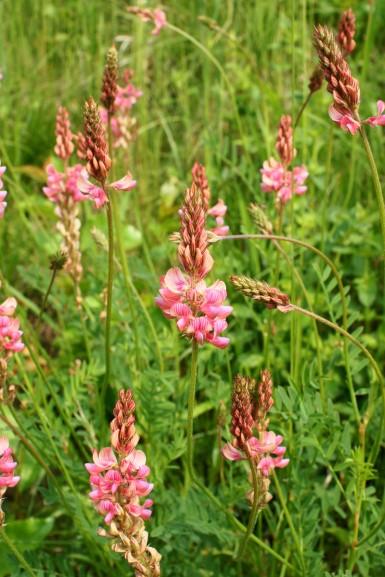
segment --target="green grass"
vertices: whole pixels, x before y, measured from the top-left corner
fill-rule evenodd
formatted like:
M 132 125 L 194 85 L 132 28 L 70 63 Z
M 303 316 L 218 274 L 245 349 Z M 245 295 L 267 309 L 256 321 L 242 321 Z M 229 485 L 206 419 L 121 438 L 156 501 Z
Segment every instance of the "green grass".
M 208 346 L 200 348 L 195 419 L 195 467 L 198 476 L 220 501 L 222 510 L 199 489 L 185 482 L 187 403 L 191 346 L 153 304 L 161 275 L 177 262 L 175 246 L 167 237 L 178 228 L 178 211 L 195 159 L 205 164 L 214 200 L 221 196 L 229 207 L 227 221 L 233 233 L 257 233 L 247 210 L 251 202 L 263 203 L 270 220 L 275 220 L 274 198 L 260 191 L 260 166 L 273 152 L 280 114 L 297 112 L 307 92 L 307 79 L 316 61 L 310 41 L 314 22 L 336 26 L 341 11 L 351 5 L 357 16 L 357 48 L 350 60 L 353 74 L 360 79 L 363 118 L 375 113 L 375 100 L 385 97 L 382 32 L 385 21 L 384 2 L 308 0 L 170 1 L 165 6 L 171 26 L 156 37 L 150 35 L 151 26 L 126 13 L 127 2 L 92 0 L 2 0 L 0 7 L 0 66 L 5 76 L 0 85 L 0 156 L 7 169 L 8 206 L 0 227 L 1 300 L 15 294 L 25 339 L 37 358 L 26 352 L 13 362 L 11 380 L 19 391 L 14 407 L 0 409 L 27 443 L 12 435 L 4 422 L 0 429 L 11 437 L 23 481 L 6 495 L 7 535 L 38 577 L 130 575 L 131 568 L 95 533 L 101 520 L 88 499 L 88 476 L 82 464 L 91 459 L 92 448 L 106 446 L 109 437 L 99 423 L 97 400 L 104 376 L 103 292 L 107 281 L 107 253 L 95 242 L 94 227 L 107 236 L 105 214 L 82 204 L 83 291 L 86 315 L 78 314 L 71 279 L 59 272 L 41 325 L 37 319 L 50 278 L 49 257 L 60 248 L 53 206 L 40 191 L 45 181 L 44 165 L 53 157 L 55 113 L 59 103 L 69 108 L 74 129 L 81 130 L 83 102 L 90 94 L 98 99 L 106 50 L 115 39 L 121 66 L 135 69 L 134 83 L 145 93 L 134 109 L 139 128 L 137 140 L 118 158 L 117 176 L 130 170 L 139 183 L 134 191 L 117 196 L 129 271 L 136 293 L 119 268 L 115 276 L 112 327 L 112 384 L 103 415 L 108 425 L 118 389 L 132 387 L 137 401 L 137 424 L 155 483 L 153 516 L 148 525 L 151 543 L 161 552 L 163 577 L 322 576 L 326 575 L 375 577 L 383 575 L 385 531 L 382 527 L 352 554 L 355 510 L 362 499 L 358 539 L 363 540 L 382 518 L 385 468 L 382 407 L 378 388 L 363 450 L 349 391 L 342 336 L 301 316 L 279 314 L 247 301 L 227 283 L 234 314 L 229 318 L 231 345 L 224 353 Z M 370 171 L 361 141 L 332 126 L 327 113 L 331 98 L 324 88 L 312 98 L 295 136 L 299 162 L 307 164 L 310 174 L 308 194 L 296 198 L 286 212 L 283 233 L 318 247 L 336 264 L 346 293 L 349 330 L 369 349 L 382 370 L 385 351 L 383 266 L 378 212 Z M 232 558 L 242 533 L 231 524 L 223 508 L 248 524 L 247 470 L 244 464 L 221 462 L 217 437 L 229 440 L 231 380 L 237 372 L 256 376 L 267 365 L 273 373 L 276 394 L 271 428 L 284 435 L 291 466 L 279 472 L 270 489 L 274 498 L 260 516 L 254 533 L 289 565 L 251 541 L 241 563 Z M 331 270 L 311 251 L 282 242 L 286 255 L 277 259 L 275 246 L 266 240 L 216 243 L 211 249 L 216 262 L 212 277 L 226 281 L 231 274 L 245 274 L 276 285 L 291 295 L 294 302 L 342 325 L 341 299 Z M 366 410 L 373 373 L 359 349 L 347 344 L 348 364 L 360 414 Z M 7 544 L 0 542 L 0 577 L 28 574 Z M 382 183 L 384 179 L 384 129 L 378 128 L 369 132 Z M 220 29 L 210 28 L 201 16 L 214 20 Z

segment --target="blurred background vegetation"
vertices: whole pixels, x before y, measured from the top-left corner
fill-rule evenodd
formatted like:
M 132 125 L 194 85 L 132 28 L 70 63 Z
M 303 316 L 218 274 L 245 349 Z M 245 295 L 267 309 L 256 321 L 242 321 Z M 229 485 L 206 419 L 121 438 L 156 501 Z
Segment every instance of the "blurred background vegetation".
M 155 484 L 153 518 L 149 523 L 150 540 L 163 553 L 163 576 L 179 577 L 240 576 L 349 576 L 353 517 L 363 479 L 368 480 L 361 513 L 360 538 L 368 534 L 381 517 L 385 465 L 383 443 L 375 461 L 370 466 L 358 449 L 358 434 L 347 387 L 341 337 L 320 326 L 317 333 L 309 320 L 257 308 L 229 289 L 229 299 L 236 309 L 230 320 L 231 347 L 225 352 L 206 347 L 201 350 L 196 431 L 196 465 L 200 474 L 225 505 L 247 523 L 247 475 L 242 466 L 221 462 L 218 439 L 227 437 L 232 374 L 239 371 L 256 376 L 265 365 L 271 368 L 276 386 L 276 404 L 272 428 L 287 438 L 290 467 L 278 473 L 285 511 L 273 483 L 274 499 L 259 520 L 256 534 L 294 566 L 294 570 L 252 544 L 243 563 L 234 563 L 231 556 L 238 538 L 224 517 L 198 492 L 183 485 L 189 345 L 153 305 L 160 277 L 176 259 L 174 246 L 167 238 L 178 226 L 177 212 L 195 159 L 205 164 L 214 199 L 222 197 L 229 207 L 227 221 L 233 233 L 256 232 L 248 211 L 249 202 L 261 202 L 272 221 L 275 217 L 273 198 L 260 191 L 260 166 L 273 152 L 280 114 L 296 114 L 307 93 L 307 81 L 316 61 L 310 40 L 315 22 L 336 27 L 342 10 L 352 7 L 357 16 L 357 47 L 351 58 L 352 73 L 360 79 L 363 116 L 375 113 L 376 99 L 385 97 L 384 44 L 385 5 L 384 1 L 280 0 L 172 0 L 164 4 L 170 26 L 157 37 L 150 36 L 151 27 L 127 13 L 128 2 L 117 0 L 0 0 L 0 67 L 4 75 L 0 85 L 0 157 L 7 168 L 8 209 L 0 227 L 1 293 L 18 297 L 26 340 L 35 345 L 41 371 L 37 371 L 27 352 L 18 362 L 13 379 L 20 392 L 15 409 L 5 414 L 35 446 L 54 475 L 52 479 L 20 442 L 16 447 L 22 482 L 7 499 L 7 530 L 40 576 L 128 575 L 127 565 L 95 534 L 99 519 L 87 499 L 88 477 L 82 463 L 90 459 L 92 446 L 106 446 L 96 424 L 95 390 L 103 379 L 103 292 L 106 282 L 106 252 L 100 248 L 100 234 L 106 235 L 105 215 L 82 206 L 85 315 L 76 310 L 71 280 L 62 273 L 55 284 L 43 325 L 37 319 L 50 276 L 49 257 L 59 249 L 53 205 L 44 197 L 45 166 L 53 156 L 55 115 L 60 103 L 70 110 L 74 130 L 81 130 L 83 101 L 90 95 L 98 99 L 106 50 L 115 41 L 122 66 L 134 69 L 134 84 L 144 91 L 133 112 L 138 121 L 138 138 L 119 157 L 119 173 L 129 169 L 139 183 L 135 191 L 119 196 L 128 262 L 137 294 L 126 290 L 119 268 L 115 279 L 113 330 L 113 378 L 115 389 L 132 387 L 138 402 L 138 422 Z M 368 166 L 360 143 L 331 124 L 327 112 L 331 97 L 324 89 L 313 96 L 294 137 L 299 159 L 310 171 L 308 194 L 295 199 L 286 212 L 283 232 L 319 247 L 335 261 L 347 290 L 350 331 L 360 337 L 383 367 L 384 343 L 382 266 L 377 210 Z M 341 324 L 342 309 L 332 272 L 312 253 L 285 245 L 288 260 L 277 259 L 276 248 L 265 241 L 217 244 L 212 250 L 216 263 L 213 278 L 227 279 L 231 273 L 243 273 L 279 286 L 296 301 Z M 381 529 L 360 548 L 353 574 L 374 577 L 383 575 L 385 531 Z M 349 345 L 349 363 L 360 409 L 365 407 L 371 375 L 362 356 Z M 25 575 L 10 552 L 0 543 L 0 577 Z M 383 131 L 372 129 L 370 136 L 383 181 Z M 368 430 L 368 448 L 382 424 L 380 408 Z M 306 286 L 306 300 L 293 272 L 293 266 Z M 320 385 L 327 390 L 326 404 L 320 401 Z M 111 396 L 106 412 L 107 421 L 116 396 Z

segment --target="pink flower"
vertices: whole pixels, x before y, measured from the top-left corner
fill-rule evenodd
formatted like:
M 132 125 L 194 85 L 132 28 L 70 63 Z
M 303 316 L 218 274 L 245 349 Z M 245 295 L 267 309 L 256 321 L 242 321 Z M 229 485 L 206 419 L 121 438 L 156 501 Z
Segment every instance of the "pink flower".
M 300 195 L 304 194 L 307 190 L 305 182 L 309 174 L 305 166 L 302 165 L 294 167 L 292 171 L 285 169 L 282 163 L 278 162 L 275 159 L 271 158 L 269 160 L 264 162 L 261 170 L 262 178 L 261 189 L 265 192 L 275 192 L 278 200 L 283 204 L 285 204 L 292 198 L 293 194 Z
M 1 369 L 1 361 L 0 363 L 0 370 L 5 371 L 7 363 L 10 357 L 15 353 L 21 352 L 24 348 L 24 345 L 21 339 L 23 334 L 20 330 L 20 322 L 13 316 L 15 312 L 17 305 L 16 299 L 12 297 L 5 300 L 0 306 L 0 360 L 6 365 Z
M 108 198 L 106 193 L 103 188 L 93 184 L 89 181 L 88 173 L 84 168 L 79 176 L 77 183 L 77 187 L 80 193 L 94 201 L 96 209 L 102 208 L 108 201 Z
M 154 10 L 153 14 L 153 18 L 155 26 L 151 33 L 153 35 L 158 35 L 162 28 L 167 24 L 167 20 L 166 15 L 164 11 L 158 8 Z
M 132 107 L 143 94 L 143 92 L 134 86 L 131 82 L 127 82 L 126 86 L 118 86 L 117 94 L 114 103 L 116 108 L 122 110 L 128 110 L 132 108 Z
M 227 207 L 222 199 L 219 199 L 216 205 L 215 205 L 208 210 L 207 214 L 215 218 L 216 222 L 216 227 L 212 228 L 212 232 L 218 236 L 226 236 L 229 232 L 229 228 L 224 222 L 224 217 L 227 211 Z
M 234 447 L 232 443 L 227 443 L 222 449 L 222 453 L 225 458 L 231 461 L 243 460 L 247 458 L 246 457 L 240 450 L 235 447 Z
M 9 445 L 9 442 L 7 438 L 3 436 L 4 437 L 0 437 L 0 520 L 2 515 L 1 510 L 1 499 L 4 494 L 7 487 L 13 487 L 17 485 L 20 480 L 20 476 L 14 476 L 13 473 L 17 465 L 17 464 L 13 459 L 13 452 Z
M 377 116 L 373 116 L 366 119 L 365 123 L 366 123 L 372 126 L 385 126 L 385 114 L 383 114 L 385 110 L 385 102 L 381 100 L 377 100 Z
M 145 520 L 151 516 L 152 500 L 146 499 L 142 505 L 139 498 L 146 497 L 153 489 L 153 484 L 149 483 L 146 479 L 150 473 L 150 469 L 146 464 L 146 457 L 143 451 L 132 448 L 128 454 L 122 458 L 117 459 L 112 448 L 108 447 L 99 451 L 93 450 L 93 463 L 86 463 L 85 466 L 90 475 L 91 492 L 89 494 L 97 509 L 104 516 L 104 520 L 107 525 L 124 509 L 134 517 L 140 517 Z
M 129 171 L 124 177 L 119 180 L 112 183 L 109 186 L 117 190 L 123 191 L 127 191 L 131 190 L 136 187 L 136 180 L 133 179 L 131 174 Z
M 200 344 L 207 342 L 218 348 L 225 348 L 229 343 L 229 339 L 220 335 L 227 327 L 226 317 L 232 313 L 232 307 L 223 304 L 227 296 L 226 285 L 221 281 L 217 281 L 208 288 L 204 280 L 193 284 L 191 280 L 183 274 L 179 268 L 171 268 L 161 280 L 159 296 L 154 300 L 167 318 L 176 318 L 177 326 L 181 333 L 195 340 Z
M 342 110 L 344 111 L 339 110 L 332 104 L 329 108 L 329 115 L 332 120 L 340 125 L 340 126 L 344 131 L 348 132 L 353 135 L 360 129 L 360 122 L 353 117 L 351 113 L 347 110 Z
M 159 8 L 154 10 L 146 8 L 140 8 L 135 6 L 127 8 L 130 12 L 136 15 L 144 22 L 153 22 L 155 26 L 151 33 L 153 35 L 158 35 L 160 31 L 167 23 L 166 15 L 164 11 Z
M 64 173 L 60 172 L 51 164 L 46 167 L 47 179 L 47 186 L 43 187 L 44 194 L 54 203 L 60 203 L 65 196 L 68 195 L 72 197 L 75 202 L 87 200 L 87 196 L 82 193 L 79 186 L 79 182 L 86 177 L 87 173 L 85 169 L 79 164 L 67 168 Z

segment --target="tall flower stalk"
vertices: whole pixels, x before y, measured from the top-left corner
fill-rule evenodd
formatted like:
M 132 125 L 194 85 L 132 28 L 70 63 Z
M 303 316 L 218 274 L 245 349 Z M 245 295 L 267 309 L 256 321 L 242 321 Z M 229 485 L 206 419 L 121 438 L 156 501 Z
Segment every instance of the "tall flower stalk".
M 268 430 L 269 422 L 268 413 L 273 405 L 271 373 L 267 370 L 263 370 L 258 385 L 255 379 L 238 375 L 234 379 L 232 403 L 232 412 L 231 431 L 233 438 L 222 450 L 223 455 L 230 461 L 247 460 L 249 464 L 252 488 L 248 494 L 248 498 L 252 504 L 247 530 L 242 540 L 239 551 L 238 556 L 242 557 L 250 537 L 254 530 L 258 514 L 268 503 L 273 498 L 269 491 L 270 481 L 269 477 L 275 468 L 285 468 L 289 463 L 289 459 L 283 457 L 287 449 L 281 445 L 283 437 Z M 258 436 L 253 436 L 256 431 Z
M 89 176 L 93 178 L 97 183 L 96 185 L 85 179 L 78 186 L 84 195 L 92 196 L 98 209 L 106 205 L 108 233 L 108 264 L 107 287 L 106 325 L 105 334 L 105 376 L 99 400 L 100 417 L 103 421 L 104 403 L 107 389 L 111 380 L 111 360 L 112 356 L 111 345 L 111 333 L 114 263 L 114 227 L 110 196 L 111 190 L 128 191 L 135 187 L 136 183 L 129 172 L 119 180 L 108 184 L 107 179 L 112 165 L 108 150 L 108 146 L 98 107 L 93 98 L 89 98 L 85 103 L 84 114 L 84 133 L 82 141 L 82 155 L 86 161 L 86 168 Z
M 110 424 L 111 434 L 111 446 L 93 452 L 93 462 L 85 465 L 90 475 L 91 492 L 90 497 L 99 513 L 103 516 L 107 529 L 99 529 L 99 534 L 110 539 L 112 550 L 121 554 L 134 569 L 136 577 L 158 577 L 160 573 L 160 555 L 156 549 L 148 545 L 148 534 L 144 523 L 151 515 L 152 500 L 147 498 L 153 488 L 153 484 L 147 481 L 150 472 L 144 452 L 136 449 L 139 439 L 135 424 L 135 404 L 131 390 L 121 390 L 114 411 L 114 418 Z
M 224 304 L 227 294 L 224 282 L 218 280 L 208 288 L 205 280 L 213 266 L 214 262 L 208 248 L 209 240 L 206 228 L 206 220 L 210 198 L 209 187 L 203 166 L 195 164 L 192 171 L 192 185 L 186 191 L 183 205 L 180 210 L 180 232 L 176 236 L 178 243 L 177 253 L 184 272 L 179 268 L 171 268 L 161 279 L 161 288 L 155 301 L 167 318 L 175 319 L 179 331 L 192 342 L 191 374 L 188 398 L 187 439 L 187 467 L 192 481 L 194 477 L 193 456 L 193 417 L 198 365 L 198 346 L 207 342 L 218 348 L 222 349 L 228 346 L 230 340 L 221 334 L 227 327 L 226 318 L 232 313 L 232 307 Z

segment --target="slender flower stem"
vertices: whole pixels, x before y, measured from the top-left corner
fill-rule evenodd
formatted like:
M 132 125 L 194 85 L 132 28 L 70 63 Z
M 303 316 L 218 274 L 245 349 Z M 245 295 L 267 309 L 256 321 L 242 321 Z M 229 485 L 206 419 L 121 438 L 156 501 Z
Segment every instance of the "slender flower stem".
M 385 206 L 383 194 L 381 184 L 379 177 L 377 168 L 371 148 L 369 141 L 366 134 L 365 127 L 361 124 L 360 130 L 360 134 L 362 138 L 364 146 L 368 159 L 372 175 L 377 200 L 380 219 L 382 238 L 383 250 L 384 268 L 385 266 Z
M 100 413 L 100 422 L 103 423 L 104 419 L 104 407 L 107 390 L 110 384 L 111 374 L 111 331 L 112 309 L 113 284 L 114 266 L 114 238 L 113 219 L 110 198 L 107 204 L 108 243 L 108 268 L 107 291 L 106 323 L 105 330 L 105 378 L 103 383 L 99 401 L 100 405 L 99 409 Z
M 304 241 L 290 237 L 276 235 L 256 234 L 241 234 L 239 235 L 229 235 L 225 237 L 221 237 L 217 240 L 235 240 L 250 239 L 276 241 L 286 242 L 305 248 L 320 257 L 330 268 L 337 282 L 341 300 L 342 312 L 342 324 L 344 329 L 347 330 L 348 326 L 348 312 L 344 288 L 342 280 L 336 267 L 332 260 L 327 255 L 317 248 L 310 244 Z M 357 422 L 360 422 L 360 415 L 355 395 L 348 359 L 348 347 L 346 342 L 344 340 L 344 358 L 347 374 L 347 382 L 355 416 Z
M 368 360 L 372 367 L 375 373 L 383 391 L 385 391 L 385 381 L 377 363 L 371 354 L 362 343 L 353 336 L 338 325 L 313 312 L 306 310 L 299 306 L 291 304 L 292 310 L 299 313 L 309 317 L 322 323 L 328 326 L 345 337 L 361 350 Z
M 4 526 L 0 528 L 0 535 L 3 540 L 8 547 L 10 549 L 17 560 L 24 569 L 28 575 L 32 577 L 36 577 L 36 574 L 23 555 L 9 538 L 6 533 Z
M 187 469 L 190 476 L 190 480 L 193 481 L 195 476 L 194 469 L 194 457 L 193 434 L 193 420 L 195 400 L 195 394 L 197 379 L 198 357 L 198 344 L 194 339 L 192 342 L 191 371 L 191 377 L 188 398 L 187 436 Z
M 238 556 L 237 556 L 240 561 L 243 556 L 250 537 L 254 530 L 258 515 L 259 511 L 258 502 L 259 504 L 259 487 L 258 476 L 255 462 L 247 448 L 246 450 L 252 477 L 253 497 L 253 501 L 246 532 L 244 535 L 239 549 Z
M 313 92 L 309 91 L 307 96 L 303 102 L 298 112 L 294 122 L 294 128 L 296 128 L 297 127 L 299 123 L 303 113 L 308 104 L 309 103 L 312 96 Z
M 40 323 L 43 315 L 45 311 L 48 299 L 52 289 L 58 270 L 55 266 L 52 272 L 51 279 L 44 297 L 43 303 L 41 307 L 40 312 L 38 319 L 38 323 Z

